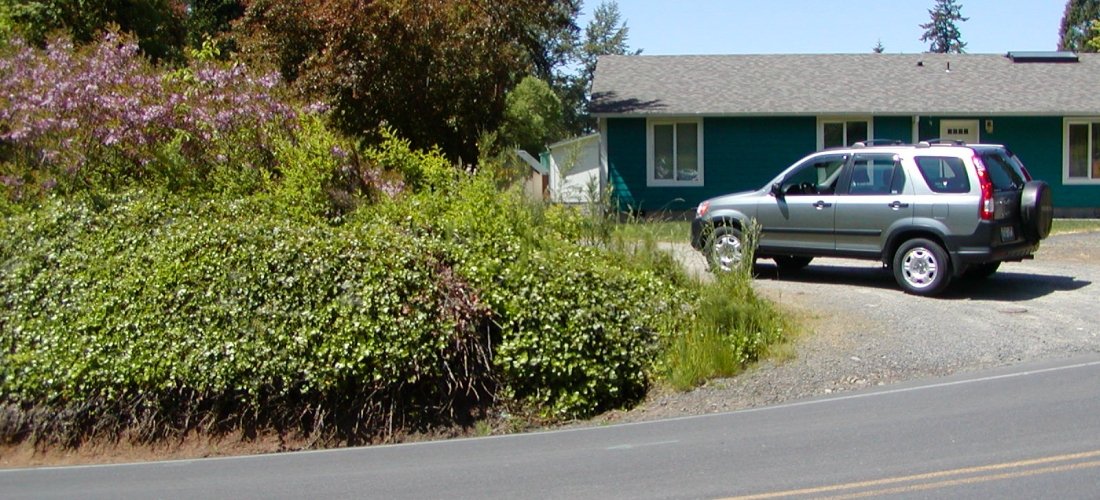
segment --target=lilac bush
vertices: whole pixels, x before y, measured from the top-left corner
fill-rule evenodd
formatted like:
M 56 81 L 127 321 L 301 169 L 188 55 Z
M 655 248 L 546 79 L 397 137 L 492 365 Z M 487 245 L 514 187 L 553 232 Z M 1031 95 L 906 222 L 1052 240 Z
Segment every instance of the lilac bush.
M 281 81 L 276 74 L 256 76 L 241 65 L 199 61 L 186 68 L 170 71 L 153 66 L 140 55 L 134 39 L 110 32 L 98 43 L 79 49 L 66 39 L 54 40 L 42 51 L 17 38 L 12 40 L 0 55 L 0 185 L 7 187 L 12 198 L 60 187 L 79 188 L 105 183 L 109 186 L 150 180 L 168 157 L 186 163 L 189 177 L 202 181 L 210 170 L 222 166 L 244 169 L 273 169 L 272 140 L 293 133 L 297 112 L 276 94 Z

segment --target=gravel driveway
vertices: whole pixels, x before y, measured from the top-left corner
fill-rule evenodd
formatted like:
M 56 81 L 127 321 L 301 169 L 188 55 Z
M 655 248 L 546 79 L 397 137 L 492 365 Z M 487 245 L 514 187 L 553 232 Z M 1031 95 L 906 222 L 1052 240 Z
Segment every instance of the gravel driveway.
M 780 362 L 766 361 L 734 378 L 715 380 L 689 393 L 657 391 L 642 406 L 627 412 L 614 412 L 596 420 L 633 421 L 734 410 L 813 396 L 1028 361 L 1064 358 L 1100 350 L 1100 232 L 1056 235 L 1044 241 L 1034 260 L 1005 264 L 990 279 L 974 281 L 957 280 L 938 298 L 924 298 L 903 294 L 888 271 L 876 262 L 841 259 L 816 259 L 803 271 L 779 275 L 771 261 L 761 260 L 757 267 L 756 290 L 801 317 L 803 329 L 794 343 L 796 358 Z M 684 244 L 671 249 L 693 273 L 703 273 L 703 258 Z

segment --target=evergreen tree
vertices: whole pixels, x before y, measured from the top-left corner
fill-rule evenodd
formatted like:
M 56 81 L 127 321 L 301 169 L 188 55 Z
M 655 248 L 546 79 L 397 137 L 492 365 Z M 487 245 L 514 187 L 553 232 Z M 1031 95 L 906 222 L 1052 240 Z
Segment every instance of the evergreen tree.
M 574 59 L 579 66 L 578 73 L 562 77 L 562 100 L 566 107 L 566 128 L 570 133 L 579 134 L 593 131 L 596 124 L 586 110 L 590 99 L 590 89 L 598 58 L 603 55 L 639 55 L 642 49 L 632 50 L 628 43 L 629 29 L 615 0 L 605 0 L 595 10 L 591 19 L 585 29 L 584 40 L 575 45 Z
M 928 23 L 919 26 L 927 31 L 922 35 L 921 41 L 930 42 L 929 52 L 938 53 L 963 53 L 967 44 L 961 40 L 961 35 L 957 23 L 964 22 L 969 19 L 961 15 L 962 4 L 957 4 L 954 0 L 937 0 L 934 8 L 928 11 L 931 18 Z
M 1068 0 L 1066 5 L 1059 32 L 1059 50 L 1079 52 L 1097 52 L 1097 48 L 1091 46 L 1088 42 L 1091 37 L 1090 26 L 1093 21 L 1100 20 L 1100 0 Z
M 879 39 L 876 44 L 872 49 L 873 53 L 880 54 L 884 52 L 885 48 L 881 41 L 881 39 Z

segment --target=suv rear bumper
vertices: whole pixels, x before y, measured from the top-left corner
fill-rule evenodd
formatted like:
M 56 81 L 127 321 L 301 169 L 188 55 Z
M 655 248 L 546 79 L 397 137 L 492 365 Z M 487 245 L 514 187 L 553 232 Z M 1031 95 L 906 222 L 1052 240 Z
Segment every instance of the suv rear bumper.
M 992 248 L 986 247 L 963 247 L 949 252 L 954 262 L 965 264 L 972 264 L 1009 261 L 1017 261 L 1032 258 L 1034 253 L 1038 250 L 1039 244 L 1023 243 Z
M 953 261 L 964 265 L 956 266 L 956 270 L 962 270 L 968 264 L 976 264 L 1007 261 L 1017 261 L 1032 258 L 1034 253 L 1039 249 L 1039 242 L 1022 239 L 1005 243 L 999 242 L 999 225 L 988 223 L 982 223 L 972 235 L 961 237 L 947 237 L 945 242 Z M 1013 234 L 1019 234 L 1018 226 Z

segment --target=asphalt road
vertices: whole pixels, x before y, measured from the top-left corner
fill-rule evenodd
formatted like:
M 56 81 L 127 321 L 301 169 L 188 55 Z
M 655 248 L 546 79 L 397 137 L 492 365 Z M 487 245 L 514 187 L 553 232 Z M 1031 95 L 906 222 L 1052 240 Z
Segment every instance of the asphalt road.
M 0 471 L 0 498 L 712 498 L 760 495 L 754 498 L 854 497 L 943 498 L 1097 498 L 1100 486 L 1100 356 L 1092 355 L 1070 361 L 1024 365 L 917 384 L 904 384 L 738 412 L 643 423 L 499 437 L 278 455 L 140 464 Z

